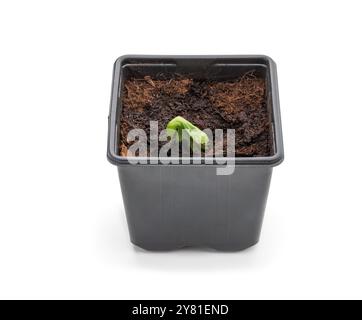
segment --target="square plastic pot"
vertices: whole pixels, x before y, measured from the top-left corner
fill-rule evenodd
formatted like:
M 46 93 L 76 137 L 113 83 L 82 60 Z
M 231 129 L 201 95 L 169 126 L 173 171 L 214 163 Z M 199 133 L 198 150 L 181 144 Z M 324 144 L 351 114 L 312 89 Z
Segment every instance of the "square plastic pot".
M 116 60 L 114 68 L 110 110 L 107 154 L 109 161 L 117 166 L 131 241 L 139 247 L 150 250 L 170 250 L 186 247 L 201 247 L 227 251 L 241 250 L 256 244 L 259 239 L 273 167 L 281 163 L 283 159 L 283 148 L 278 93 L 276 65 L 268 56 L 122 56 Z M 125 80 L 130 76 L 156 75 L 161 72 L 168 73 L 173 72 L 190 75 L 195 78 L 230 79 L 238 76 L 251 69 L 256 71 L 260 76 L 265 77 L 267 94 L 267 107 L 270 115 L 273 146 L 273 155 L 266 157 L 245 157 L 235 158 L 235 172 L 231 175 L 216 175 L 217 163 L 191 165 L 173 164 L 167 165 L 150 163 L 133 165 L 129 163 L 127 158 L 120 156 L 119 147 L 121 104 L 122 88 Z

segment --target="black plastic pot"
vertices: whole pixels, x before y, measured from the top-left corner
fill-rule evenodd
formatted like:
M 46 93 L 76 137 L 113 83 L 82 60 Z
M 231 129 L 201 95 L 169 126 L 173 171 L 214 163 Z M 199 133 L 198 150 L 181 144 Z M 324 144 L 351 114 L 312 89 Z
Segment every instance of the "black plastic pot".
M 272 172 L 272 168 L 283 161 L 283 148 L 278 93 L 276 65 L 268 56 L 123 56 L 115 60 L 109 120 L 108 147 L 108 158 L 118 169 L 122 192 L 131 240 L 137 246 L 151 250 L 169 250 L 190 246 L 205 247 L 228 251 L 241 250 L 256 244 L 259 239 Z M 118 145 L 122 86 L 125 79 L 131 75 L 155 75 L 160 72 L 175 72 L 199 77 L 221 79 L 235 77 L 250 69 L 255 70 L 267 80 L 267 102 L 272 124 L 273 144 L 274 152 L 272 156 L 266 157 L 235 158 L 235 172 L 231 175 L 216 175 L 216 164 L 182 165 L 171 165 L 154 164 L 132 165 L 128 163 L 127 158 L 120 156 Z

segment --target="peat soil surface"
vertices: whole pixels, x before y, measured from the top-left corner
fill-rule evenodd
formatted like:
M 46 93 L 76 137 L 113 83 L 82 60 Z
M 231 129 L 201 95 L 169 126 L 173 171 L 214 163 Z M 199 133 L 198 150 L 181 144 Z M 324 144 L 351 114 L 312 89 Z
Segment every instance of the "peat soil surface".
M 217 129 L 224 129 L 224 156 L 226 156 L 226 129 L 235 129 L 235 157 L 251 157 L 270 156 L 273 151 L 271 136 L 271 126 L 266 104 L 266 87 L 264 79 L 257 76 L 252 70 L 231 81 L 199 80 L 193 79 L 178 75 L 173 75 L 172 78 L 162 79 L 162 75 L 154 79 L 149 76 L 140 79 L 136 78 L 131 78 L 125 81 L 122 94 L 122 109 L 120 127 L 120 154 L 126 156 L 128 148 L 133 142 L 127 143 L 127 133 L 133 129 L 144 129 L 149 139 L 150 127 L 150 120 L 158 121 L 159 127 L 159 133 L 166 128 L 168 121 L 177 116 L 182 116 L 202 130 L 208 128 L 212 130 Z M 165 143 L 159 142 L 159 149 Z

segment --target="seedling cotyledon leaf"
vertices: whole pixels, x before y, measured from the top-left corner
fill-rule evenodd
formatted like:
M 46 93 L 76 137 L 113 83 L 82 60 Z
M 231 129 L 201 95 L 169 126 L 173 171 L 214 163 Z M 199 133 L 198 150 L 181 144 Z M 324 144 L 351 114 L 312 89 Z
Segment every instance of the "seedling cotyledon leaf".
M 180 116 L 177 116 L 171 120 L 167 125 L 166 129 L 169 135 L 174 135 L 181 141 L 183 137 L 183 132 L 186 133 L 190 140 L 199 147 L 204 149 L 209 141 L 207 134 L 187 120 Z M 191 146 L 192 148 L 192 143 Z

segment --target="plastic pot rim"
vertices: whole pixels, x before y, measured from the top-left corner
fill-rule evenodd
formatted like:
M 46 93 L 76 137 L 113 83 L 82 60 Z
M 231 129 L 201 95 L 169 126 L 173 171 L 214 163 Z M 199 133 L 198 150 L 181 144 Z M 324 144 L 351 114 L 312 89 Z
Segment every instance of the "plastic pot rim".
M 108 119 L 108 132 L 107 155 L 108 160 L 113 164 L 118 166 L 122 165 L 149 166 L 220 166 L 221 161 L 226 162 L 234 162 L 236 166 L 277 166 L 283 161 L 284 155 L 280 109 L 279 103 L 278 86 L 276 64 L 269 56 L 263 55 L 123 55 L 116 60 L 114 64 L 110 109 Z M 207 59 L 211 61 L 222 59 L 223 61 L 239 59 L 241 60 L 239 64 L 243 64 L 242 60 L 258 59 L 263 61 L 268 71 L 269 81 L 269 85 L 267 89 L 271 92 L 272 116 L 272 129 L 275 152 L 273 155 L 262 157 L 235 157 L 231 158 L 225 157 L 214 157 L 212 163 L 205 163 L 205 158 L 198 158 L 179 157 L 175 158 L 169 157 L 165 158 L 143 157 L 126 157 L 122 156 L 117 153 L 117 143 L 118 139 L 117 134 L 117 111 L 119 100 L 118 98 L 121 84 L 122 72 L 122 68 L 128 59 L 137 60 L 137 59 L 148 60 L 157 60 L 159 64 L 163 60 L 174 60 L 178 59 L 189 60 L 203 60 Z M 171 161 L 173 160 L 178 163 L 163 164 L 164 160 Z M 131 159 L 141 162 L 140 164 L 130 164 Z M 200 164 L 191 163 L 192 161 L 200 159 Z M 187 161 L 189 164 L 183 164 L 182 161 Z

